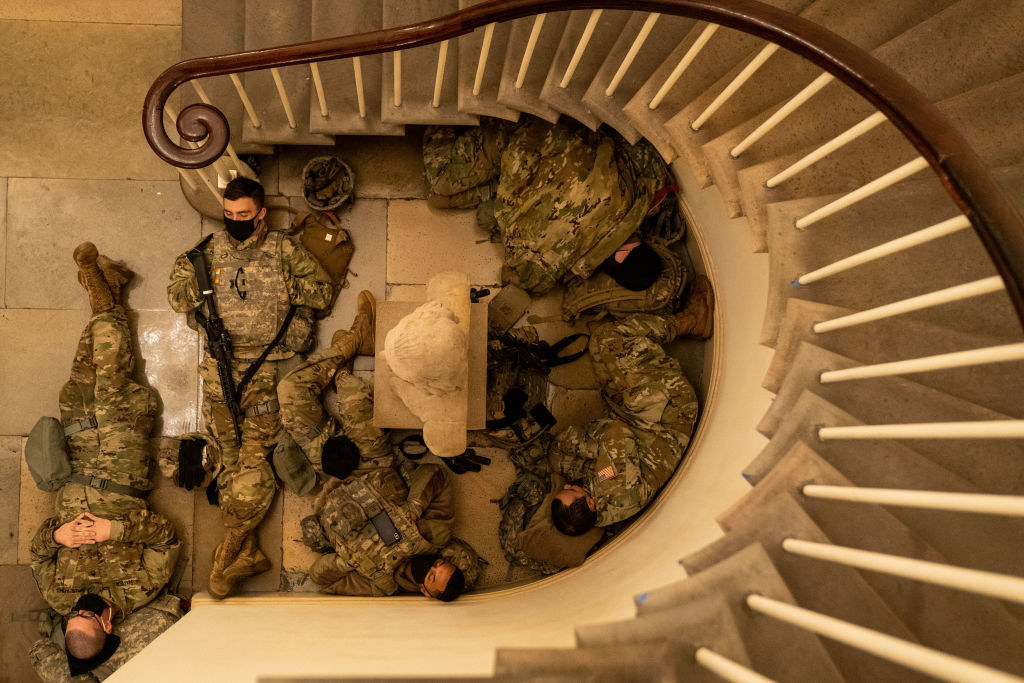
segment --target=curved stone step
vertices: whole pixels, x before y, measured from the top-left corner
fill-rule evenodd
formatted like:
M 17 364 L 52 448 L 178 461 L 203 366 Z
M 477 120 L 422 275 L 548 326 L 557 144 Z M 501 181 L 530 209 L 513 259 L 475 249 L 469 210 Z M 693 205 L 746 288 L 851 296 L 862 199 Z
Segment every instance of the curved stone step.
M 500 648 L 496 650 L 494 670 L 496 675 L 536 676 L 541 675 L 572 675 L 576 680 L 616 682 L 626 680 L 661 681 L 668 683 L 687 679 L 687 675 L 696 668 L 692 662 L 692 649 L 666 639 L 644 641 L 641 648 L 633 644 L 567 649 L 542 648 L 520 649 Z
M 762 385 L 774 394 L 779 391 L 801 343 L 806 342 L 866 365 L 986 347 L 1020 340 L 1013 338 L 1000 339 L 981 334 L 963 332 L 947 327 L 900 317 L 818 334 L 812 328 L 815 322 L 832 319 L 852 313 L 849 309 L 798 299 L 789 299 L 773 358 Z M 902 376 L 909 380 L 1007 415 L 1019 418 L 1024 417 L 1024 409 L 1019 398 L 1024 392 L 1024 360 L 962 368 L 916 373 Z M 851 380 L 858 383 L 872 380 Z
M 554 123 L 559 118 L 559 112 L 543 101 L 540 96 L 547 74 L 555 55 L 570 13 L 565 11 L 546 14 L 521 87 L 515 86 L 535 21 L 534 16 L 514 20 L 507 44 L 498 95 L 498 102 L 514 109 L 529 113 Z
M 643 12 L 635 12 L 624 26 L 588 87 L 582 99 L 584 105 L 604 122 L 614 128 L 633 145 L 640 139 L 640 135 L 623 111 L 626 104 L 675 48 L 681 36 L 687 35 L 696 22 L 692 19 L 668 15 L 658 15 L 645 41 L 611 95 L 606 94 L 608 89 L 641 31 L 651 15 Z
M 511 29 L 511 22 L 494 23 L 490 45 L 481 82 L 480 93 L 474 96 L 473 91 L 480 55 L 484 40 L 485 27 L 481 27 L 468 34 L 459 37 L 458 70 L 458 106 L 460 111 L 471 114 L 497 117 L 512 121 L 518 121 L 520 112 L 497 102 L 506 48 Z M 459 8 L 464 9 L 480 3 L 484 0 L 459 0 Z
M 791 495 L 833 544 L 944 564 L 951 562 L 916 533 L 880 506 L 832 501 L 803 496 L 800 489 L 807 483 L 849 487 L 854 484 L 802 442 L 798 441 L 753 490 L 721 515 L 717 520 L 729 535 L 752 524 L 765 523 L 762 505 L 780 495 Z M 1024 626 L 999 600 L 876 572 L 862 571 L 863 578 L 923 644 L 1005 670 L 1020 672 L 1024 664 L 1024 655 L 1016 644 L 1024 640 Z M 1015 556 L 1018 563 L 1024 562 L 1020 545 L 1002 545 L 1004 551 Z M 932 520 L 932 534 L 942 531 L 940 518 Z M 986 520 L 975 519 L 980 528 Z
M 956 474 L 930 458 L 897 441 L 860 442 L 839 440 L 822 441 L 817 438 L 818 426 L 859 425 L 864 421 L 806 389 L 768 444 L 744 470 L 744 477 L 753 484 L 759 484 L 797 443 L 811 444 L 818 455 L 857 486 L 971 493 L 988 492 L 968 477 Z M 1024 548 L 1024 525 L 1017 520 L 995 516 L 933 511 L 891 506 L 888 511 L 954 564 L 1004 573 L 1019 573 L 1021 564 L 1015 553 L 1006 553 L 1007 548 Z M 1024 608 L 1014 613 L 1024 614 Z
M 597 23 L 568 84 L 563 89 L 561 82 L 574 56 L 581 39 L 593 14 L 592 10 L 572 12 L 564 30 L 541 91 L 540 99 L 561 113 L 573 117 L 595 131 L 603 122 L 582 101 L 583 96 L 604 60 L 610 47 L 621 32 L 632 13 L 624 10 L 605 10 L 599 16 Z
M 788 492 L 778 492 L 775 496 L 759 499 L 759 514 L 730 529 L 722 538 L 685 557 L 680 561 L 692 578 L 754 542 L 761 545 L 798 604 L 803 607 L 912 642 L 918 640 L 854 568 L 806 559 L 784 551 L 780 545 L 785 538 L 792 538 L 821 543 L 832 543 L 829 538 L 800 507 Z M 915 675 L 899 666 L 835 641 L 823 639 L 823 643 L 831 658 L 847 680 L 928 680 L 925 676 Z

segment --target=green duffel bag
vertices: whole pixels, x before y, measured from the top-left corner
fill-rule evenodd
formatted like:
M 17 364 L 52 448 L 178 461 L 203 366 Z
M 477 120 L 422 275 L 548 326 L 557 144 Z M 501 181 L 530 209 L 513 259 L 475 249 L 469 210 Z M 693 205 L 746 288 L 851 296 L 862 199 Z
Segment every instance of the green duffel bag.
M 49 492 L 56 492 L 68 481 L 72 473 L 71 465 L 67 451 L 64 428 L 55 417 L 41 417 L 30 432 L 25 447 L 25 460 L 38 489 Z

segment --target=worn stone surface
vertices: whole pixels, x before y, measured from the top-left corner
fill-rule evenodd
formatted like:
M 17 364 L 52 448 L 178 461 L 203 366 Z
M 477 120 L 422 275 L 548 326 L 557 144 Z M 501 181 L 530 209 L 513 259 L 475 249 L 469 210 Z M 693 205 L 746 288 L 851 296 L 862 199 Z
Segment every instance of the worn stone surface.
M 0 116 L 7 132 L 0 153 L 0 176 L 29 176 L 59 178 L 107 178 L 174 179 L 178 173 L 153 154 L 143 138 L 139 110 L 154 77 L 180 58 L 180 26 L 166 26 L 0 20 L 0 63 L 5 64 L 0 77 Z M 75 3 L 83 7 L 102 7 L 107 3 Z
M 387 271 L 389 284 L 425 284 L 431 276 L 441 271 L 452 270 L 466 272 L 473 283 L 497 283 L 502 261 L 502 247 L 489 242 L 485 233 L 477 228 L 473 211 L 441 210 L 431 208 L 426 201 L 390 201 L 388 208 L 388 256 Z M 463 245 L 453 250 L 453 244 Z
M 67 2 L 41 3 L 30 0 L 6 0 L 0 7 L 0 19 L 12 19 L 59 22 L 168 25 L 181 25 L 181 0 L 105 0 L 101 3 L 93 2 Z
M 42 491 L 37 488 L 23 457 L 21 457 L 18 527 L 18 564 L 29 564 L 31 560 L 30 551 L 32 538 L 43 521 L 54 514 L 55 494 Z M 19 446 L 19 457 L 23 452 L 24 438 Z
M 16 178 L 9 181 L 7 254 L 8 270 L 7 306 L 21 308 L 88 308 L 88 298 L 77 280 L 77 268 L 72 258 L 72 250 L 82 241 L 93 241 L 102 254 L 125 263 L 137 273 L 127 292 L 129 308 L 167 310 L 166 289 L 167 277 L 176 256 L 198 241 L 200 234 L 200 219 L 183 198 L 177 182 Z
M 162 409 L 153 434 L 177 435 L 197 430 L 199 422 L 199 383 L 197 371 L 200 345 L 199 334 L 188 327 L 184 316 L 170 311 L 130 312 L 130 320 L 136 333 L 136 379 L 158 390 Z
M 3 257 L 6 255 L 7 233 L 7 192 L 8 178 L 0 178 L 0 307 L 6 307 L 6 258 Z
M 5 597 L 4 618 L 0 620 L 0 660 L 4 664 L 0 680 L 18 683 L 37 680 L 28 655 L 31 644 L 41 636 L 39 629 L 39 617 L 47 613 L 47 607 L 34 582 L 30 568 L 26 566 L 0 566 L 0 591 Z
M 602 397 L 599 389 L 568 389 L 553 385 L 549 389 L 548 400 L 551 411 L 558 422 L 553 429 L 558 432 L 570 425 L 582 426 L 593 420 L 604 416 L 607 411 L 605 402 Z
M 164 476 L 158 469 L 154 467 L 154 487 L 149 497 L 149 504 L 152 509 L 164 515 L 172 522 L 179 537 L 183 543 L 176 569 L 169 583 L 169 591 L 184 596 L 191 596 L 193 587 L 192 567 L 194 552 L 194 507 L 191 499 L 197 493 L 202 496 L 202 491 L 188 491 L 175 485 L 173 481 Z
M 18 543 L 19 537 L 18 528 L 20 489 L 21 448 L 22 436 L 0 436 L 0 565 L 16 564 L 18 560 Z
M 296 572 L 306 573 L 318 555 L 302 542 L 301 520 L 312 514 L 315 497 L 314 492 L 302 497 L 290 492 L 284 491 L 282 495 L 283 501 L 282 570 L 290 575 Z M 319 488 L 314 491 L 319 493 Z

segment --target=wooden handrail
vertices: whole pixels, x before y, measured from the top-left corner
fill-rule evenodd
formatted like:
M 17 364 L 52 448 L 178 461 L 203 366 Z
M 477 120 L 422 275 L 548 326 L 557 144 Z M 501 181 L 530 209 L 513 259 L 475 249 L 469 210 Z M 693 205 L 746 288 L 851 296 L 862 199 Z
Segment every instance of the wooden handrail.
M 864 50 L 819 25 L 755 0 L 574 0 L 572 9 L 622 9 L 684 16 L 714 23 L 766 39 L 813 62 L 868 100 L 894 124 L 927 161 L 963 214 L 967 216 L 1003 279 L 1020 321 L 1024 324 L 1024 221 L 966 140 L 919 90 Z M 176 87 L 192 79 L 407 49 L 454 38 L 487 24 L 567 9 L 563 0 L 492 0 L 442 17 L 401 27 L 259 50 L 183 61 L 165 70 L 153 83 L 143 107 L 143 130 L 150 145 L 159 157 L 176 167 L 193 168 L 205 166 L 221 156 L 229 140 L 228 124 L 222 113 L 211 105 L 195 104 L 183 109 L 177 120 L 178 133 L 186 140 L 204 143 L 195 149 L 180 147 L 169 138 L 162 124 L 163 106 Z

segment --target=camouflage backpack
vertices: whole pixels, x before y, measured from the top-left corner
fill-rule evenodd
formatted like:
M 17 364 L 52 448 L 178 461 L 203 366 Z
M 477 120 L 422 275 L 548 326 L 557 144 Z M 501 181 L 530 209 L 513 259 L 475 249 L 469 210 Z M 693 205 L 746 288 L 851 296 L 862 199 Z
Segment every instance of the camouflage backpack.
M 668 313 L 675 309 L 687 283 L 689 273 L 678 256 L 668 249 L 667 243 L 659 239 L 652 239 L 647 242 L 660 257 L 664 265 L 662 273 L 656 282 L 645 290 L 633 291 L 619 285 L 606 273 L 599 271 L 586 280 L 576 279 L 569 283 L 563 296 L 562 307 L 562 318 L 571 323 L 584 313 L 601 311 L 619 315 L 642 312 L 653 313 Z

